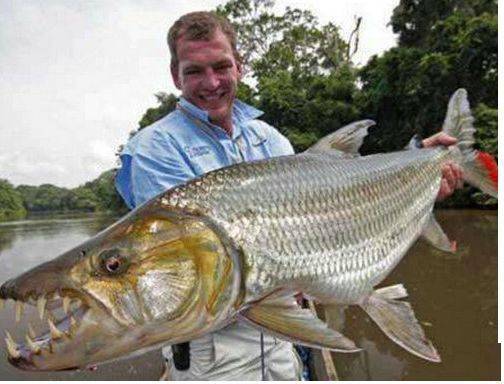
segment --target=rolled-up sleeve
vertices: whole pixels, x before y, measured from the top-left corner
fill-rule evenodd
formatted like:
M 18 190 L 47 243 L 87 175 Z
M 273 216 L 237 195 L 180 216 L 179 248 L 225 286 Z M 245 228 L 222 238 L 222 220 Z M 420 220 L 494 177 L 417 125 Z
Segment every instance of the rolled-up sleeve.
M 189 180 L 196 176 L 181 152 L 170 138 L 154 132 L 145 135 L 129 143 L 122 152 L 120 156 L 121 166 L 117 173 L 115 181 L 116 188 L 129 208 L 134 208 L 144 203 L 160 193 L 166 190 Z

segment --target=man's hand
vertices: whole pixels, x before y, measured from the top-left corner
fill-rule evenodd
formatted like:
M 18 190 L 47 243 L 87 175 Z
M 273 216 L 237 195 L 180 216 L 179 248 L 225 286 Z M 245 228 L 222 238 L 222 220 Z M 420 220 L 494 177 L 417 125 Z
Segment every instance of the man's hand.
M 443 177 L 441 181 L 441 185 L 437 197 L 437 201 L 441 201 L 453 194 L 455 190 L 463 187 L 462 169 L 456 163 L 449 162 L 443 166 L 442 171 Z M 422 143 L 424 147 L 431 147 L 440 145 L 449 146 L 454 144 L 458 141 L 455 138 L 448 135 L 446 133 L 440 132 L 428 138 L 424 139 Z

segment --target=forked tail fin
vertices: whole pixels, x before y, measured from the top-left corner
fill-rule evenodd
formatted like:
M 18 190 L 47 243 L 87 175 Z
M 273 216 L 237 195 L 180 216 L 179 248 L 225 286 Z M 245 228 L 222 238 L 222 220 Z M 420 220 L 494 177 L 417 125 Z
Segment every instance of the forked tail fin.
M 490 154 L 473 149 L 475 129 L 473 125 L 474 118 L 472 117 L 466 91 L 465 89 L 458 89 L 452 96 L 449 102 L 446 117 L 443 126 L 443 132 L 458 139 L 457 145 L 463 156 L 463 164 L 464 180 L 488 194 L 496 198 L 498 194 L 498 169 L 496 161 Z

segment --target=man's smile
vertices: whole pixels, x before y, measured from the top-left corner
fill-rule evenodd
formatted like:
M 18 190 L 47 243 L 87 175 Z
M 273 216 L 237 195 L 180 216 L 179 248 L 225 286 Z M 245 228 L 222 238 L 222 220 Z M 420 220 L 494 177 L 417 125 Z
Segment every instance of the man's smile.
M 213 102 L 218 101 L 224 98 L 228 93 L 227 91 L 223 90 L 218 90 L 218 91 L 210 93 L 200 94 L 199 97 L 200 100 L 208 102 Z

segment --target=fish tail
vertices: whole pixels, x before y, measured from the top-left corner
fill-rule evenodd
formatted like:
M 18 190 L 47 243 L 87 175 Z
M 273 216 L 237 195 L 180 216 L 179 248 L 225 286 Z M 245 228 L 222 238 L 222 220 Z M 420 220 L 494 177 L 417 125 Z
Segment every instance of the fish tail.
M 473 149 L 475 129 L 473 125 L 474 119 L 472 115 L 467 97 L 467 91 L 464 89 L 458 89 L 452 96 L 449 102 L 446 117 L 443 126 L 443 132 L 457 139 L 456 145 L 462 154 L 463 159 L 462 162 L 463 176 L 465 181 L 484 192 L 496 198 L 498 194 L 498 167 L 496 162 L 492 155 Z

